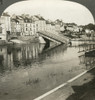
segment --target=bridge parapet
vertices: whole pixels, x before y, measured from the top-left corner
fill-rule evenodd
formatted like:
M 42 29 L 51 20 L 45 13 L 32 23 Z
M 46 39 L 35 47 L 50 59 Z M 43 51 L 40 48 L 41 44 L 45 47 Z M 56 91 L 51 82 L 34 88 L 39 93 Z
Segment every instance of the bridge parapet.
M 41 35 L 40 36 L 44 37 L 50 40 L 50 41 L 54 41 L 52 40 L 62 43 L 68 43 L 69 41 L 69 39 L 65 37 L 63 37 L 58 34 L 52 32 L 44 31 L 40 31 L 37 33 Z

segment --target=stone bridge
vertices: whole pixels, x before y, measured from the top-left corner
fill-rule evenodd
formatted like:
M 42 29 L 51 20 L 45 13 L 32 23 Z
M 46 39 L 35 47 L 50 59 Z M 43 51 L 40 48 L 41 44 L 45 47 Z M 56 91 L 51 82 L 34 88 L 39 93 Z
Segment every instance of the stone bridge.
M 69 43 L 69 38 L 63 37 L 56 32 L 52 32 L 44 31 L 39 31 L 38 34 L 39 36 L 43 37 L 46 43 L 50 43 L 50 41 L 61 44 L 65 44 Z

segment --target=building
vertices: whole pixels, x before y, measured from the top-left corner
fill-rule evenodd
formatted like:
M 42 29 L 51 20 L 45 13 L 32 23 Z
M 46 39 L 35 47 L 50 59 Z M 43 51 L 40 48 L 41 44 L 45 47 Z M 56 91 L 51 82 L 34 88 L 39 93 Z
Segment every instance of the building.
M 62 20 L 57 19 L 55 22 L 55 30 L 58 32 L 60 32 L 60 29 L 62 29 L 63 24 Z
M 11 26 L 10 15 L 6 14 L 8 13 L 3 13 L 1 17 L 0 18 L 0 31 L 1 29 L 0 36 L 0 40 L 7 40 L 7 38 L 11 31 Z
M 16 34 L 17 36 L 17 30 L 18 32 L 17 27 L 17 23 L 19 23 L 19 21 L 15 19 L 11 19 L 11 34 L 15 36 Z
M 34 20 L 36 25 L 36 30 L 39 31 L 45 31 L 46 29 L 46 21 L 45 20 L 42 16 L 38 15 L 33 16 L 36 17 L 36 20 Z
M 71 25 L 67 25 L 66 29 L 69 31 L 73 32 L 74 30 L 73 26 Z
M 46 30 L 46 22 L 44 18 L 39 15 L 31 16 L 23 14 L 22 16 L 15 16 L 15 14 L 11 20 L 11 24 L 12 34 L 21 35 L 19 36 L 24 36 L 35 35 L 38 31 L 42 30 L 42 31 Z
M 55 29 L 56 31 L 55 26 L 55 22 L 51 22 L 51 31 L 55 33 Z
M 46 31 L 51 31 L 52 30 L 51 26 L 52 28 L 51 24 L 51 21 L 47 20 L 46 21 Z
M 68 31 L 77 33 L 80 32 L 80 28 L 74 23 L 67 23 L 66 27 L 66 31 L 67 29 Z
M 27 16 L 24 20 L 24 34 L 22 35 L 32 35 L 36 34 L 36 24 L 33 20 L 32 18 L 27 18 Z
M 15 16 L 17 17 L 12 17 L 11 20 L 11 33 L 14 35 L 20 36 L 24 34 L 24 21 L 22 17 L 20 16 Z
M 16 18 L 18 21 L 16 28 L 17 28 L 17 31 L 21 37 L 24 33 L 24 21 L 22 16 L 16 16 Z

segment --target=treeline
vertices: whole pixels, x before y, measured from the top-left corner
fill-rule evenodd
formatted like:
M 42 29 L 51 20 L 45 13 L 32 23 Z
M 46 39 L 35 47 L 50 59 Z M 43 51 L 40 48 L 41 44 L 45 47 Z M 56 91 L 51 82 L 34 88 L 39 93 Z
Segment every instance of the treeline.
M 83 26 L 84 31 L 86 29 L 87 29 L 95 31 L 95 24 L 90 23 L 90 24 Z

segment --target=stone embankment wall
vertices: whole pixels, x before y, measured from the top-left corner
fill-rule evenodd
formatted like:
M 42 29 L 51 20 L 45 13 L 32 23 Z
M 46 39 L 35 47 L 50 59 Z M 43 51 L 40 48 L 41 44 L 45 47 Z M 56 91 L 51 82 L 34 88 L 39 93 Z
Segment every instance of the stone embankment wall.
M 23 41 L 32 42 L 39 42 L 39 39 L 33 36 L 18 36 L 18 39 Z

